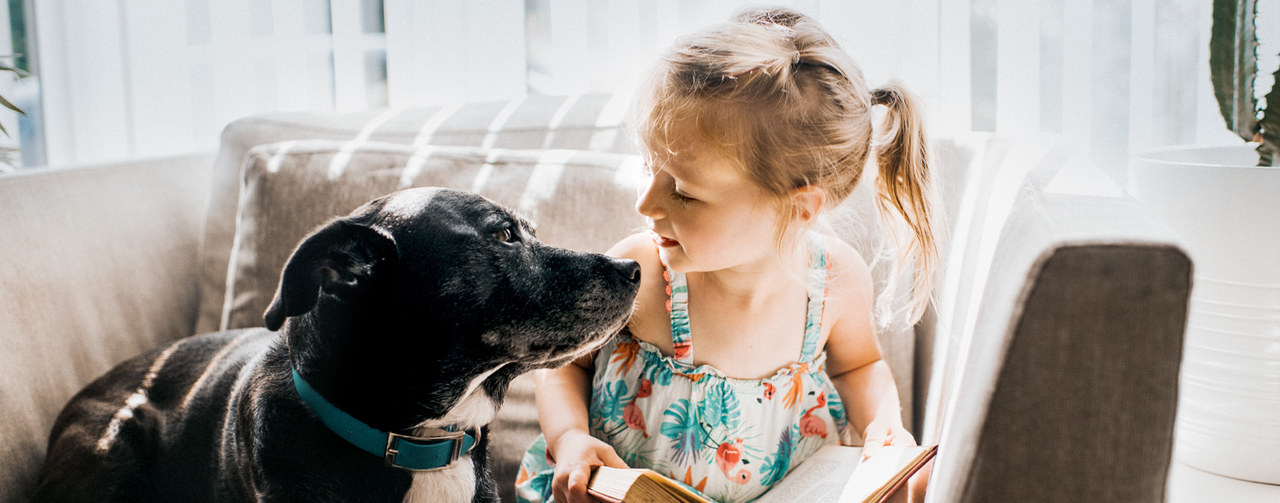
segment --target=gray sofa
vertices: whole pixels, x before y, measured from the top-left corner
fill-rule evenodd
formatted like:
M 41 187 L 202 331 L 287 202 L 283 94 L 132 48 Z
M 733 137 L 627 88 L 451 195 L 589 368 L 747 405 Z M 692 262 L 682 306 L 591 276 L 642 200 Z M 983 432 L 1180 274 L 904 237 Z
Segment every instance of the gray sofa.
M 600 252 L 642 224 L 632 209 L 639 167 L 623 123 L 626 100 L 604 94 L 339 114 L 319 113 L 274 114 L 245 118 L 226 127 L 218 153 L 0 176 L 0 254 L 6 261 L 0 292 L 0 501 L 22 501 L 35 482 L 51 423 L 65 401 L 87 382 L 129 355 L 199 332 L 258 325 L 288 250 L 314 225 L 377 195 L 411 185 L 443 185 L 476 190 L 537 220 L 540 239 L 558 245 Z M 933 142 L 948 230 L 944 243 L 944 273 L 927 319 L 915 327 L 886 326 L 877 334 L 900 387 L 904 418 L 922 440 L 942 443 L 929 491 L 931 501 L 1163 501 L 1170 459 L 1181 350 L 1192 264 L 1162 223 L 1116 191 L 1074 151 L 1052 138 L 1004 138 L 976 135 Z M 504 490 L 511 485 L 522 449 L 538 432 L 529 378 L 517 380 L 492 432 L 495 472 Z M 867 183 L 825 221 L 871 260 L 879 288 L 907 278 L 890 278 L 889 244 L 879 239 Z

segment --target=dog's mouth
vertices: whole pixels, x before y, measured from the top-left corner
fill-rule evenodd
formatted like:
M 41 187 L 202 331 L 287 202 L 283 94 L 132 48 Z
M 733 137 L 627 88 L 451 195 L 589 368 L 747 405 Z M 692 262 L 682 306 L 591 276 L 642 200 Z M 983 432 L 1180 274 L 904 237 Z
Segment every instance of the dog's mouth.
M 615 337 L 626 327 L 630 318 L 630 313 L 622 317 L 603 328 L 598 330 L 587 332 L 585 336 L 576 338 L 570 341 L 563 340 L 548 344 L 531 344 L 528 356 L 533 357 L 531 364 L 541 367 L 557 367 L 592 353 L 596 351 Z

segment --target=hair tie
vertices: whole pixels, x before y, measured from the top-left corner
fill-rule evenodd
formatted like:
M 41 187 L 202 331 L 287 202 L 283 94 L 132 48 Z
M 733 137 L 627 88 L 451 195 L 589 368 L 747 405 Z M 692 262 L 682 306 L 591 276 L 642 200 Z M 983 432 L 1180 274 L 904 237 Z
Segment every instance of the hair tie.
M 792 65 L 795 66 L 800 64 L 801 62 L 801 54 L 799 50 L 793 52 L 792 59 Z
M 897 94 L 894 90 L 885 88 L 870 90 L 871 97 L 873 105 L 883 105 L 889 107 L 891 107 L 895 105 L 897 101 Z

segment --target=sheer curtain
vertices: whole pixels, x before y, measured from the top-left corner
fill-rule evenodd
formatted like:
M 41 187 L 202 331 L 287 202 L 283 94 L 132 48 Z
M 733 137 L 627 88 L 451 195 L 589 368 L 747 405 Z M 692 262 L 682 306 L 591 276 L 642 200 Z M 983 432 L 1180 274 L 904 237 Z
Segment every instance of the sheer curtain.
M 1211 3 L 1200 0 L 926 0 L 875 1 L 812 0 L 781 2 L 818 18 L 855 58 L 872 86 L 897 78 L 922 97 L 931 128 L 938 134 L 946 135 L 985 130 L 1001 134 L 1058 133 L 1066 136 L 1091 154 L 1103 169 L 1123 183 L 1128 153 L 1166 145 L 1239 142 L 1224 127 L 1212 97 L 1207 70 L 1207 49 Z M 745 2 L 713 1 L 643 3 L 617 0 L 593 1 L 529 0 L 530 19 L 530 90 L 541 92 L 566 92 L 590 89 L 621 89 L 637 78 L 644 64 L 679 34 L 726 18 Z
M 570 94 L 596 91 L 629 92 L 655 57 L 680 34 L 725 19 L 748 2 L 724 0 L 281 0 L 42 0 L 33 6 L 39 99 L 47 164 L 60 165 L 215 149 L 220 128 L 233 119 L 257 112 L 398 107 L 506 97 L 528 93 Z M 987 130 L 998 134 L 1062 133 L 1087 150 L 1103 169 L 1123 182 L 1127 153 L 1168 144 L 1237 142 L 1224 130 L 1209 89 L 1206 52 L 1211 3 L 1200 0 L 808 0 L 779 2 L 816 17 L 858 61 L 872 86 L 897 78 L 920 95 L 935 135 Z

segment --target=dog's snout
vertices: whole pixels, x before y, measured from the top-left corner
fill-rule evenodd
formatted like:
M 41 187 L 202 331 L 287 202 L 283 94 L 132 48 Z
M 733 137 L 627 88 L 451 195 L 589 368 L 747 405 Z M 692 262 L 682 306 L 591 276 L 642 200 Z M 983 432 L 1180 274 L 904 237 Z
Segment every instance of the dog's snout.
M 641 279 L 641 270 L 638 262 L 631 260 L 622 260 L 614 259 L 613 261 L 615 264 L 617 272 L 625 279 L 632 283 L 639 283 Z

